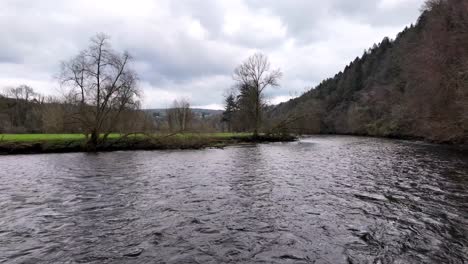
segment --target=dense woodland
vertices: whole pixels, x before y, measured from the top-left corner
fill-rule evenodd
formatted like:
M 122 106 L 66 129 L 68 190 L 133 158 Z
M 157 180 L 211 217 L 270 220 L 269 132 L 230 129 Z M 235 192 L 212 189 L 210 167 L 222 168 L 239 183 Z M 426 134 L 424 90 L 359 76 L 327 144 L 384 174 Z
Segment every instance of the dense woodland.
M 419 138 L 440 142 L 468 143 L 468 0 L 431 0 L 426 3 L 416 24 L 404 29 L 394 40 L 385 37 L 381 43 L 375 45 L 348 65 L 344 70 L 297 98 L 281 104 L 268 113 L 270 119 L 278 121 L 289 119 L 293 120 L 288 125 L 289 130 L 304 133 L 334 133 Z

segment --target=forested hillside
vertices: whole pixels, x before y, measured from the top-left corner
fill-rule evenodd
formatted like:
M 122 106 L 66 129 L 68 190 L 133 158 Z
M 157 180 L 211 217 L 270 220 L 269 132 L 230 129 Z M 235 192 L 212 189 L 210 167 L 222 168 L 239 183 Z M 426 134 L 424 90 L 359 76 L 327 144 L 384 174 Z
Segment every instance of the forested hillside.
M 352 62 L 341 72 L 297 98 L 281 104 L 269 112 L 269 118 L 280 120 L 290 119 L 295 121 L 289 127 L 304 133 L 331 133 L 420 138 L 438 142 L 468 143 L 468 0 L 433 0 L 426 3 L 416 24 L 404 29 L 394 40 L 385 38 Z

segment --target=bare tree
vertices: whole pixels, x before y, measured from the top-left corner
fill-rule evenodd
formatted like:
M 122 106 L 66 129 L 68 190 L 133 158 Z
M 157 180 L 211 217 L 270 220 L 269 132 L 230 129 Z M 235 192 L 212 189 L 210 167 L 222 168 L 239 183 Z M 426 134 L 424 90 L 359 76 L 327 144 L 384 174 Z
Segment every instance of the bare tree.
M 189 127 L 192 120 L 192 113 L 190 109 L 190 104 L 188 100 L 184 99 L 180 99 L 178 100 L 174 100 L 173 104 L 171 108 L 167 110 L 167 115 L 169 127 L 171 131 L 177 130 L 175 131 L 185 132 Z
M 282 73 L 279 69 L 271 70 L 270 62 L 266 56 L 260 53 L 256 53 L 250 57 L 235 69 L 233 76 L 233 79 L 237 82 L 237 86 L 241 91 L 241 95 L 245 96 L 245 100 L 249 101 L 252 109 L 249 109 L 252 113 L 254 125 L 254 136 L 258 136 L 259 130 L 261 123 L 261 114 L 264 103 L 262 97 L 265 89 L 270 86 L 279 86 L 279 81 L 282 77 Z
M 19 85 L 21 86 L 5 88 L 4 93 L 4 97 L 8 98 L 5 102 L 6 107 L 2 107 L 8 114 L 10 121 L 11 129 L 14 129 L 14 132 L 23 132 L 28 129 L 25 127 L 31 127 L 38 128 L 33 126 L 32 122 L 27 121 L 38 121 L 31 114 L 36 110 L 34 106 L 33 102 L 39 102 L 38 99 L 40 99 L 40 95 L 33 90 L 30 86 L 24 85 Z
M 98 143 L 100 134 L 105 133 L 103 140 L 107 139 L 107 135 L 114 129 L 115 124 L 121 112 L 126 109 L 135 109 L 139 107 L 139 103 L 140 91 L 137 86 L 137 75 L 130 67 L 131 56 L 126 52 L 121 54 L 114 51 L 110 46 L 109 37 L 103 34 L 98 34 L 91 39 L 89 47 L 67 62 L 63 62 L 60 77 L 61 84 L 70 88 L 68 91 L 68 100 L 74 104 L 76 110 L 73 116 L 80 124 L 83 133 L 92 135 L 88 142 L 90 147 L 95 148 Z
M 21 101 L 19 100 L 25 101 L 27 102 L 32 100 L 38 95 L 30 86 L 26 85 L 19 85 L 21 86 L 6 88 L 5 91 L 5 96 L 16 100 L 17 101 Z
M 66 121 L 65 123 L 66 113 L 66 106 L 59 98 L 51 96 L 42 96 L 40 99 L 40 108 L 38 112 L 38 116 L 40 116 L 41 122 L 41 131 L 44 133 L 62 133 L 66 131 L 65 127 Z

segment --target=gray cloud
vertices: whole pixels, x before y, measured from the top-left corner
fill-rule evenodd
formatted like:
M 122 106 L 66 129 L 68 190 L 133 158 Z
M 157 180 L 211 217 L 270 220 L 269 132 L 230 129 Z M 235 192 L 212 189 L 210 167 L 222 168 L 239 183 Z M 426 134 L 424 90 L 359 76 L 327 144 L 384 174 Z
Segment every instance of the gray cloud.
M 60 61 L 68 59 L 87 45 L 90 37 L 98 32 L 104 32 L 111 36 L 112 43 L 115 49 L 129 51 L 135 57 L 134 66 L 139 73 L 147 107 L 163 107 L 179 96 L 187 97 L 197 106 L 221 104 L 223 91 L 232 85 L 231 74 L 234 67 L 255 51 L 262 51 L 270 57 L 273 65 L 282 69 L 284 74 L 281 87 L 267 92 L 273 102 L 286 99 L 336 73 L 365 49 L 388 35 L 392 37 L 406 25 L 416 21 L 423 0 L 362 0 L 358 1 L 340 0 L 321 1 L 299 0 L 280 1 L 266 0 L 182 0 L 178 1 L 162 0 L 119 1 L 105 0 L 96 1 L 88 0 L 65 1 L 53 0 L 32 1 L 26 0 L 2 0 L 0 4 L 0 33 L 3 37 L 0 47 L 0 87 L 26 83 L 45 93 L 58 93 L 58 83 L 51 77 L 58 73 Z

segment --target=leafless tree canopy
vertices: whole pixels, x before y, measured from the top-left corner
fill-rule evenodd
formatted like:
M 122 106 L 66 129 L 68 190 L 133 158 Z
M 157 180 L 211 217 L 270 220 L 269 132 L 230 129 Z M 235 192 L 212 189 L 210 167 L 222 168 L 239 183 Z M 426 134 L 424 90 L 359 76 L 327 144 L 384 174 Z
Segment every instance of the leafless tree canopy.
M 35 99 L 35 98 L 38 94 L 34 92 L 34 90 L 29 86 L 25 85 L 21 85 L 17 87 L 14 87 L 6 88 L 4 93 L 6 98 L 7 97 L 12 98 L 18 100 L 22 100 L 29 101 Z
M 134 109 L 139 107 L 139 103 L 140 91 L 137 86 L 137 75 L 129 66 L 132 57 L 126 52 L 120 54 L 110 48 L 109 37 L 103 34 L 98 34 L 91 39 L 90 46 L 86 49 L 80 52 L 77 56 L 66 62 L 62 63 L 60 78 L 61 84 L 69 88 L 67 93 L 68 101 L 77 106 L 77 110 L 73 117 L 80 122 L 84 133 L 91 134 L 90 144 L 96 145 L 99 138 L 100 133 L 109 133 L 112 131 L 114 122 L 122 111 L 126 109 Z
M 170 109 L 167 110 L 167 117 L 169 128 L 173 133 L 175 131 L 180 132 L 184 132 L 188 130 L 192 121 L 193 117 L 192 113 L 190 109 L 190 102 L 186 99 L 173 100 L 174 101 Z
M 268 59 L 264 54 L 260 53 L 256 53 L 250 57 L 243 63 L 236 68 L 234 72 L 233 79 L 240 84 L 244 84 L 255 87 L 260 93 L 269 86 L 279 86 L 279 81 L 282 76 L 282 72 L 278 69 L 272 70 L 270 63 Z
M 250 57 L 234 70 L 233 78 L 236 82 L 236 87 L 238 87 L 241 103 L 244 107 L 244 112 L 250 112 L 254 125 L 254 135 L 258 135 L 261 123 L 261 117 L 263 105 L 263 93 L 266 88 L 272 86 L 279 86 L 279 81 L 282 76 L 282 72 L 278 69 L 272 69 L 269 61 L 267 57 L 259 52 Z

